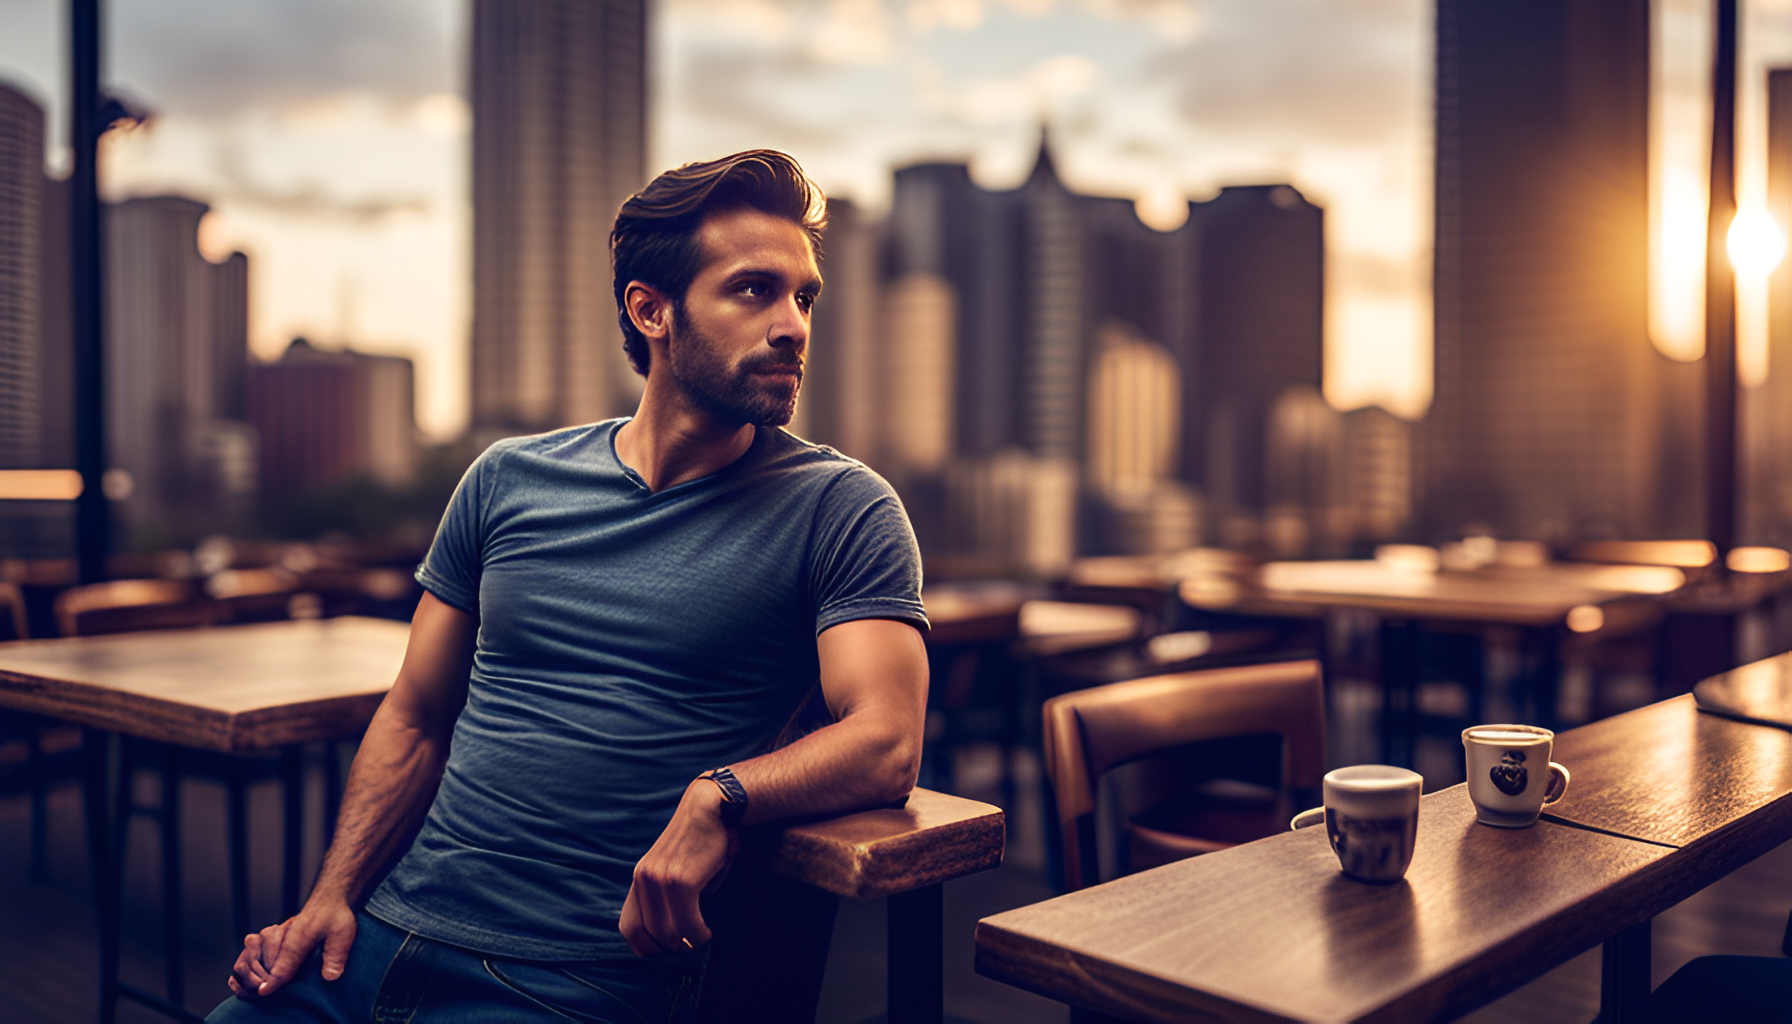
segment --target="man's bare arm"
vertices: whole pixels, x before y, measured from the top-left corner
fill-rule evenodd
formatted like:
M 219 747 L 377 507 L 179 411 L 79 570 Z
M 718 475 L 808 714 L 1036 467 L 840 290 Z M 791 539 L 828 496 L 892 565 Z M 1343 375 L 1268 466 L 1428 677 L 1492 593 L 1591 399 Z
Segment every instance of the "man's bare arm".
M 730 765 L 750 799 L 746 824 L 799 815 L 841 812 L 889 802 L 909 793 L 917 779 L 921 752 L 928 678 L 925 646 L 916 628 L 891 620 L 869 619 L 840 624 L 818 637 L 822 693 L 836 721 L 777 751 Z M 735 839 L 720 821 L 721 794 L 716 784 L 700 778 L 688 786 L 674 818 L 638 866 L 621 918 L 621 931 L 638 956 L 669 952 L 708 941 L 710 933 L 698 910 L 698 896 L 726 866 Z
M 394 685 L 373 718 L 351 768 L 334 839 L 306 905 L 296 917 L 247 937 L 229 985 L 239 996 L 268 995 L 289 981 L 319 943 L 323 942 L 323 977 L 332 980 L 341 974 L 355 935 L 354 907 L 365 895 L 368 887 L 412 839 L 434 797 L 445 765 L 454 724 L 465 702 L 478 620 L 425 593 L 414 616 L 404 661 Z

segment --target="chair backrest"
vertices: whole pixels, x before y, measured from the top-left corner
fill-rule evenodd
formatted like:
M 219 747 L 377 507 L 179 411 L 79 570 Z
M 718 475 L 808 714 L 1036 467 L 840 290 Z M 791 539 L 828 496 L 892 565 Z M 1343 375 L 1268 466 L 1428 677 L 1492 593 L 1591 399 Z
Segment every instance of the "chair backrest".
M 1044 703 L 1044 764 L 1056 799 L 1067 887 L 1080 888 L 1086 851 L 1081 835 L 1094 816 L 1099 779 L 1110 769 L 1148 755 L 1204 740 L 1269 733 L 1283 736 L 1283 786 L 1289 789 L 1319 789 L 1324 774 L 1325 724 L 1321 666 L 1316 660 L 1306 660 L 1213 669 L 1129 680 L 1060 695 Z
M 193 585 L 185 581 L 156 579 L 131 579 L 110 581 L 71 588 L 58 595 L 53 606 L 59 632 L 65 636 L 93 635 L 154 629 L 193 627 L 216 624 L 220 615 L 217 604 L 198 595 Z
M 29 639 L 29 627 L 26 607 L 22 592 L 17 585 L 10 583 L 0 583 L 0 640 L 9 639 Z M 10 635 L 6 635 L 6 630 L 10 630 Z
M 215 573 L 206 580 L 204 588 L 208 595 L 219 600 L 289 594 L 298 589 L 299 581 L 297 575 L 278 567 L 228 569 Z

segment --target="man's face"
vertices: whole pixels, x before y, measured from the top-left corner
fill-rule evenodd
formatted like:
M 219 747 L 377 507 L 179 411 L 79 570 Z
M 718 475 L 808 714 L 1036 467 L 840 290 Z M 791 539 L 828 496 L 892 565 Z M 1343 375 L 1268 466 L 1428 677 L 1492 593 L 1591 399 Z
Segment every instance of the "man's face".
M 676 384 L 697 406 L 729 423 L 779 426 L 791 421 L 802 377 L 812 307 L 821 287 L 820 274 L 805 230 L 786 219 L 747 208 L 709 216 L 697 234 L 706 262 L 692 282 L 673 320 L 668 346 L 668 367 Z

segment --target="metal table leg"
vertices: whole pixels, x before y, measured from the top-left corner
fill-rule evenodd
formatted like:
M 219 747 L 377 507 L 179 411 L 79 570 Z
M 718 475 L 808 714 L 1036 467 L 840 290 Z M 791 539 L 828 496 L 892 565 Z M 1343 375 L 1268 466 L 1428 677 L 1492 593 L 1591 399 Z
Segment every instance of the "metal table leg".
M 299 908 L 303 814 L 303 769 L 301 748 L 295 744 L 281 749 L 280 765 L 284 805 L 282 903 L 281 916 L 283 920 L 295 915 Z
M 112 828 L 114 811 L 110 769 L 115 741 L 113 734 L 93 728 L 83 728 L 83 789 L 89 863 L 99 944 L 99 968 L 100 1024 L 112 1024 L 116 1017 L 117 983 L 120 925 L 117 904 L 117 878 L 113 870 Z
M 181 749 L 172 743 L 164 746 L 161 806 L 159 813 L 162 847 L 162 867 L 166 998 L 176 1005 L 184 1004 L 184 906 L 182 883 L 182 860 L 180 795 L 180 771 Z
M 1631 1024 L 1643 1020 L 1650 991 L 1651 953 L 1651 922 L 1646 921 L 1623 932 L 1604 943 L 1602 956 L 1600 1024 Z
M 249 900 L 247 801 L 244 762 L 239 758 L 233 758 L 230 763 L 227 784 L 227 823 L 229 854 L 229 881 L 231 900 L 232 926 L 238 941 L 247 935 L 251 928 Z
M 1383 705 L 1381 742 L 1383 763 L 1409 767 L 1413 760 L 1414 701 L 1419 682 L 1422 627 L 1418 622 L 1410 620 L 1383 620 L 1379 631 Z
M 943 1020 L 943 883 L 937 883 L 887 897 L 887 1024 L 940 1024 Z

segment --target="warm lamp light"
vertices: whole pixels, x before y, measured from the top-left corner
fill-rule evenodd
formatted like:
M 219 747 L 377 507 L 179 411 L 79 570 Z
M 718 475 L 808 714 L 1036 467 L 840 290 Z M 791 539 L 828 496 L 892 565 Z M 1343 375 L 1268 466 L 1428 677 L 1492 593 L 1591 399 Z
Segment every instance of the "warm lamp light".
M 1758 208 L 1738 210 L 1727 234 L 1726 245 L 1731 264 L 1739 275 L 1756 278 L 1765 278 L 1780 263 L 1786 252 L 1787 244 L 1785 236 L 1771 214 Z
M 83 478 L 75 470 L 2 470 L 0 474 L 0 500 L 71 501 L 79 497 L 83 489 Z

